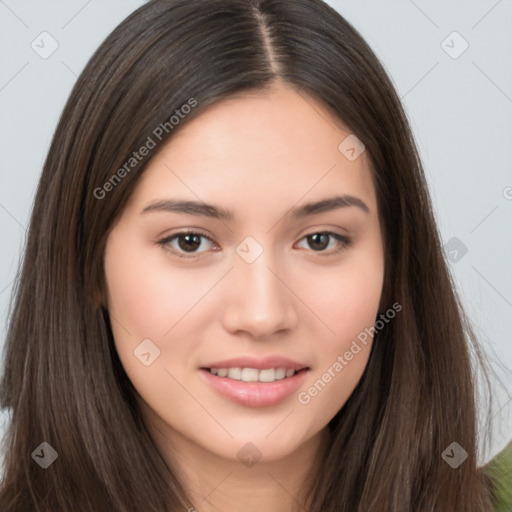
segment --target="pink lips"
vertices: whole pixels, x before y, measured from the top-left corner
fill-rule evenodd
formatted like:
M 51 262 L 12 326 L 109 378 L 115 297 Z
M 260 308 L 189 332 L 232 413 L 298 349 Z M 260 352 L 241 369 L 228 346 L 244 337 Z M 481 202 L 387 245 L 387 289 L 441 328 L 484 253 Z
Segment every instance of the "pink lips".
M 303 383 L 309 370 L 307 365 L 279 356 L 270 356 L 263 358 L 258 358 L 247 356 L 218 361 L 209 364 L 200 369 L 201 377 L 221 395 L 245 406 L 252 407 L 263 407 L 277 404 L 295 392 Z M 293 376 L 271 382 L 245 382 L 215 375 L 210 372 L 209 368 L 234 368 L 232 367 L 251 368 L 260 370 L 283 367 L 297 371 Z

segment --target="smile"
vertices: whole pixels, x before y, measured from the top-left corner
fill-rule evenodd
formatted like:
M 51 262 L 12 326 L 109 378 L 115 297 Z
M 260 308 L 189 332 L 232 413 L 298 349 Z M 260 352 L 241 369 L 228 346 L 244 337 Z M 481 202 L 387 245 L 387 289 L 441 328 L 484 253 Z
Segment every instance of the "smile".
M 222 397 L 247 407 L 265 407 L 279 404 L 296 392 L 304 382 L 310 368 L 304 368 L 297 370 L 284 368 L 284 377 L 279 378 L 283 373 L 283 367 L 271 368 L 260 370 L 249 368 L 236 367 L 232 368 L 200 368 L 200 375 L 211 388 Z M 220 370 L 227 375 L 223 377 L 213 372 Z

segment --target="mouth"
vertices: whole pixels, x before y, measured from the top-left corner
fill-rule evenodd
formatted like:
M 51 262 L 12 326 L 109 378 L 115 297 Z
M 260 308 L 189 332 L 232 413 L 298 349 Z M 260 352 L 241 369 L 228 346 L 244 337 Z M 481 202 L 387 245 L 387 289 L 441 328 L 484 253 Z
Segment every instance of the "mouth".
M 307 375 L 311 368 L 302 364 L 280 358 L 268 358 L 264 360 L 259 360 L 244 358 L 219 362 L 214 365 L 199 368 L 200 376 L 207 385 L 223 398 L 247 407 L 268 407 L 284 402 L 304 384 Z

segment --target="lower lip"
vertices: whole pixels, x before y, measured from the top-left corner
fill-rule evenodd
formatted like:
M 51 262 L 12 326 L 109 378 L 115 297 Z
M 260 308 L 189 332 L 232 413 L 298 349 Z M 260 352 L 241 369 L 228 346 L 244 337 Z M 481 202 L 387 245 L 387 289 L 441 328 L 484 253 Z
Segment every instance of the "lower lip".
M 200 372 L 211 386 L 219 393 L 223 396 L 245 406 L 252 407 L 262 407 L 271 406 L 277 404 L 295 392 L 301 385 L 305 379 L 309 369 L 303 369 L 299 371 L 293 376 L 268 383 L 262 382 L 246 382 L 223 377 L 216 376 L 206 369 L 201 369 Z

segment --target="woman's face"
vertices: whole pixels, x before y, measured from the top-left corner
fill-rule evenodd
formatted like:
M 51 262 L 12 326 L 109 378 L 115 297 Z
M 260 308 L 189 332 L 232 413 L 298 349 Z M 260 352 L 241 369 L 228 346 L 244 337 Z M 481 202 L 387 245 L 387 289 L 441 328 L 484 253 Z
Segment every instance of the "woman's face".
M 342 130 L 322 107 L 311 98 L 279 84 L 272 93 L 248 95 L 217 103 L 186 125 L 151 159 L 124 211 L 108 237 L 105 258 L 108 306 L 117 353 L 138 394 L 145 420 L 170 442 L 179 439 L 215 455 L 234 460 L 245 454 L 273 461 L 291 453 L 325 428 L 351 395 L 367 364 L 372 341 L 368 329 L 375 324 L 383 284 L 384 262 L 376 199 L 365 152 L 352 151 L 350 132 Z M 208 368 L 222 368 L 215 376 Z

